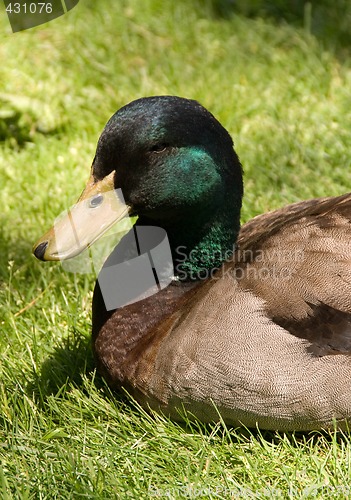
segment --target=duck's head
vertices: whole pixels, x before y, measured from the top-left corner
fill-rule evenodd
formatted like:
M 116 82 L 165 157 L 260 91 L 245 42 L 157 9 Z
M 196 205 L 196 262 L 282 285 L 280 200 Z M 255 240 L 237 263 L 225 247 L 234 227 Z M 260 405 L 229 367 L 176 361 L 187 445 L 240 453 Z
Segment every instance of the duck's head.
M 126 215 L 139 216 L 139 222 L 164 227 L 169 234 L 171 244 L 183 244 L 191 250 L 211 232 L 215 239 L 221 239 L 220 231 L 215 228 L 226 220 L 225 231 L 231 233 L 229 239 L 233 242 L 239 229 L 239 219 L 243 187 L 241 165 L 234 150 L 231 137 L 213 115 L 195 101 L 173 96 L 158 96 L 139 99 L 123 107 L 111 117 L 100 136 L 88 183 L 77 204 L 69 211 L 67 216 L 60 221 L 36 243 L 33 249 L 35 256 L 42 260 L 61 260 L 75 256 L 92 243 L 114 223 Z M 72 217 L 79 235 L 66 230 Z M 123 194 L 124 204 L 118 196 L 118 192 Z

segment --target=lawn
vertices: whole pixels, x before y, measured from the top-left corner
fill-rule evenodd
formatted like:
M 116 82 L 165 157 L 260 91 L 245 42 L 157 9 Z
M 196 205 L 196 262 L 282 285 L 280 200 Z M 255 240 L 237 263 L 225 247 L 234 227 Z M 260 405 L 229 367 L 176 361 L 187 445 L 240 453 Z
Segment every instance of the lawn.
M 148 415 L 124 394 L 112 394 L 95 371 L 90 344 L 92 290 L 95 276 L 69 273 L 60 264 L 40 263 L 31 256 L 32 243 L 51 225 L 56 216 L 75 201 L 87 179 L 98 136 L 111 114 L 125 103 L 145 95 L 174 94 L 197 99 L 217 116 L 234 138 L 236 149 L 244 166 L 246 190 L 242 215 L 243 222 L 255 215 L 309 197 L 341 194 L 350 190 L 351 96 L 351 66 L 343 17 L 333 16 L 334 31 L 314 29 L 314 11 L 309 3 L 300 16 L 281 21 L 279 16 L 262 8 L 256 12 L 234 11 L 230 2 L 134 0 L 116 2 L 85 0 L 60 19 L 13 35 L 1 3 L 0 86 L 0 332 L 1 363 L 0 368 L 0 497 L 4 499 L 39 499 L 190 498 L 348 498 L 351 494 L 351 443 L 349 434 L 325 433 L 287 434 L 195 424 L 179 425 L 160 417 Z M 337 12 L 338 2 L 329 9 Z

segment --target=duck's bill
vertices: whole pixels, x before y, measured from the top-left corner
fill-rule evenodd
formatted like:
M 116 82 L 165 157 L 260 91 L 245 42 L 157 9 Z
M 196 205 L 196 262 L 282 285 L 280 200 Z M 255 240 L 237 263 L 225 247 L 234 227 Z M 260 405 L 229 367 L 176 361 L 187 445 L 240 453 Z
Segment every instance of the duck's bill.
M 49 261 L 65 260 L 74 257 L 91 245 L 116 223 L 128 214 L 130 210 L 124 201 L 121 191 L 114 189 L 114 171 L 101 181 L 95 181 L 92 175 L 76 205 L 59 217 L 52 228 L 37 241 L 33 248 L 34 255 L 40 260 Z

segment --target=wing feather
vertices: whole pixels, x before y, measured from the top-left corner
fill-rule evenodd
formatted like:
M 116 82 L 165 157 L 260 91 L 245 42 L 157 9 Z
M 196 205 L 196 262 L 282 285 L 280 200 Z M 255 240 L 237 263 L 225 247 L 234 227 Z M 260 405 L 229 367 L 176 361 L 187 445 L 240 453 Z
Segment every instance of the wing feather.
M 259 216 L 243 226 L 238 239 L 239 246 L 235 266 L 233 270 L 242 288 L 265 300 L 267 313 L 272 321 L 299 337 L 307 339 L 311 342 L 311 351 L 318 356 L 341 353 L 351 353 L 351 193 L 339 197 L 317 199 L 291 205 L 280 210 Z

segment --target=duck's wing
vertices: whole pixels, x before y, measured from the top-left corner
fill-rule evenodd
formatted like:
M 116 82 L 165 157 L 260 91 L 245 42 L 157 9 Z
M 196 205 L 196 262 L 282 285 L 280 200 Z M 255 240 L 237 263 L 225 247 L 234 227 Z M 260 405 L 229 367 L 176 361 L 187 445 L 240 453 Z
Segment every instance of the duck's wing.
M 256 217 L 242 227 L 238 241 L 239 247 L 236 264 L 233 271 L 242 289 L 248 291 L 265 300 L 267 316 L 274 322 L 298 337 L 307 339 L 311 343 L 310 351 L 317 356 L 323 356 L 327 354 L 351 354 L 351 193 L 339 197 L 316 199 L 288 206 L 283 209 Z

